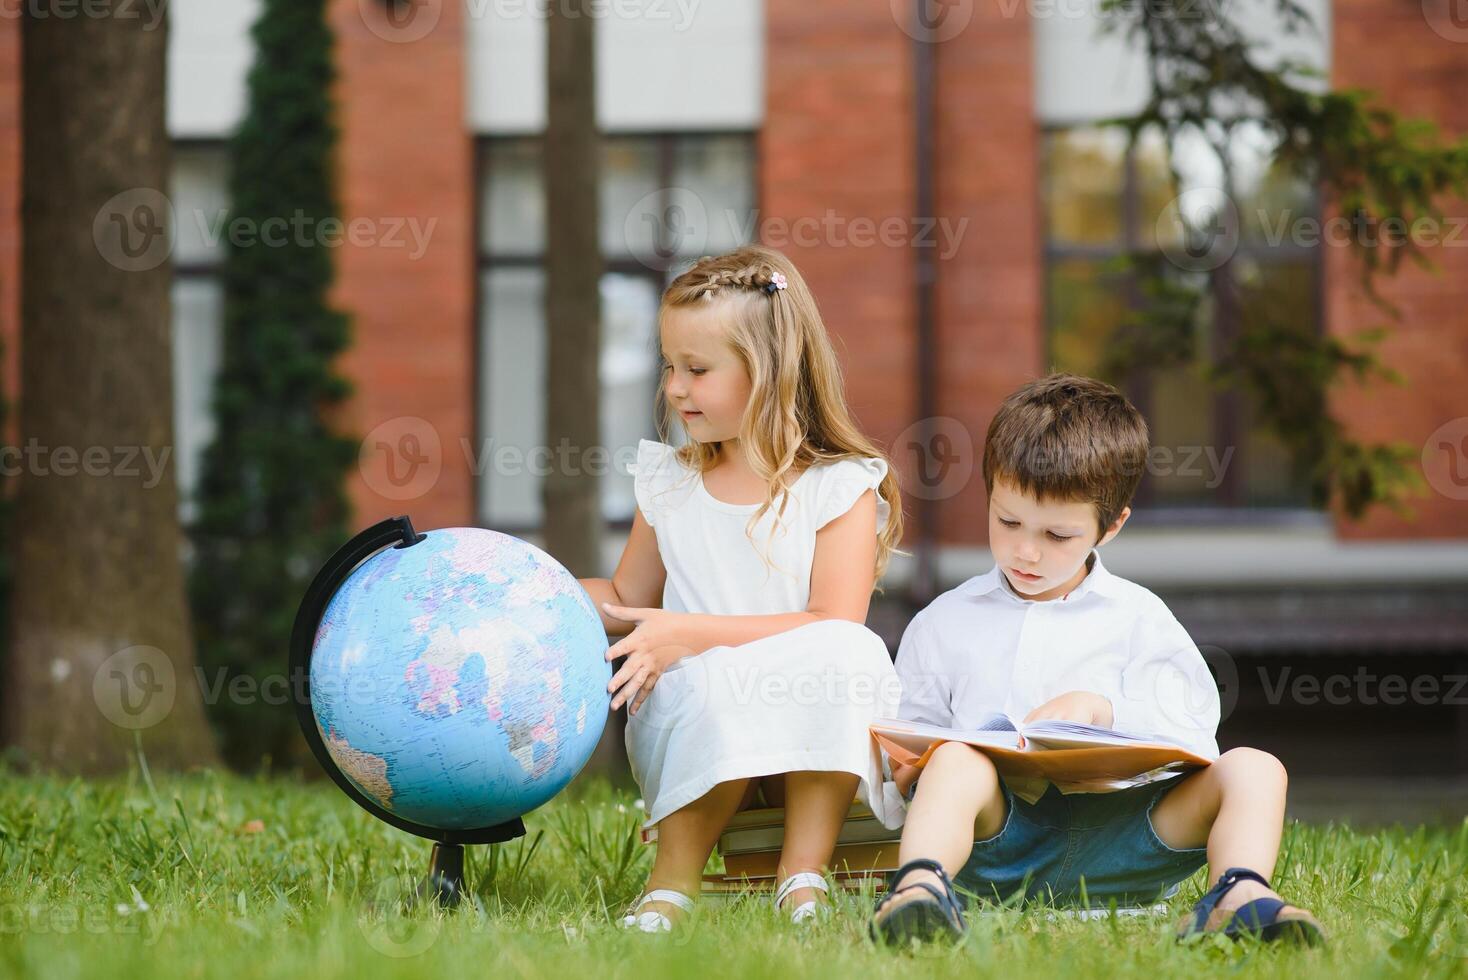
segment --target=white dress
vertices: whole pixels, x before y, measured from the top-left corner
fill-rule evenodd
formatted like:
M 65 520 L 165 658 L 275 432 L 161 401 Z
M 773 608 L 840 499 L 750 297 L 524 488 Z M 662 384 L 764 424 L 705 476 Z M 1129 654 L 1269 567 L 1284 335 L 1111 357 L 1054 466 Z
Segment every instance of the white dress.
M 805 770 L 849 772 L 860 777 L 859 796 L 888 828 L 900 826 L 905 811 L 894 784 L 884 781 L 880 755 L 867 729 L 873 718 L 896 715 L 901 689 L 884 642 L 862 624 L 826 619 L 738 646 L 719 646 L 685 658 L 666 671 L 625 729 L 625 742 L 634 776 L 644 795 L 647 828 L 728 780 Z M 866 490 L 876 488 L 888 469 L 880 458 L 850 459 L 810 467 L 791 485 L 786 511 L 772 541 L 767 538 L 780 498 L 746 536 L 746 525 L 759 506 L 720 502 L 707 492 L 700 474 L 677 461 L 673 447 L 642 439 L 632 471 L 638 508 L 655 533 L 666 574 L 663 609 L 722 615 L 764 615 L 804 611 L 808 604 L 816 530 L 847 511 Z M 878 495 L 878 528 L 885 526 L 890 506 Z

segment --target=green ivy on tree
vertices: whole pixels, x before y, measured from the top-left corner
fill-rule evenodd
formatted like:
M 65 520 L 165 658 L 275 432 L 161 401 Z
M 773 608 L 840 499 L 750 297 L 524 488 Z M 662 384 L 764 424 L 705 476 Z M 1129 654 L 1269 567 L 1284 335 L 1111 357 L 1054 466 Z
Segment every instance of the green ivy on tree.
M 1402 313 L 1378 291 L 1379 276 L 1394 274 L 1405 258 L 1429 270 L 1433 265 L 1412 235 L 1381 236 L 1376 230 L 1442 221 L 1441 198 L 1468 196 L 1468 138 L 1444 144 L 1432 122 L 1402 119 L 1363 90 L 1313 91 L 1308 83 L 1320 73 L 1299 61 L 1281 60 L 1272 69 L 1260 66 L 1250 43 L 1215 4 L 1183 0 L 1103 0 L 1106 29 L 1140 40 L 1149 58 L 1150 97 L 1140 114 L 1105 121 L 1126 129 L 1133 147 L 1147 130 L 1164 134 L 1174 188 L 1183 185 L 1175 163 L 1181 139 L 1203 140 L 1219 159 L 1227 199 L 1238 201 L 1228 150 L 1235 133 L 1243 126 L 1257 126 L 1275 142 L 1274 164 L 1281 174 L 1309 182 L 1350 221 L 1363 290 L 1388 321 L 1399 321 Z M 1354 519 L 1379 503 L 1407 513 L 1406 500 L 1421 488 L 1417 447 L 1401 443 L 1367 444 L 1354 440 L 1329 409 L 1329 393 L 1340 381 L 1404 383 L 1373 351 L 1390 330 L 1389 322 L 1358 333 L 1348 340 L 1317 333 L 1314 324 L 1268 313 L 1270 303 L 1247 303 L 1249 289 L 1225 262 L 1202 283 L 1177 274 L 1155 251 L 1128 256 L 1142 302 L 1118 331 L 1105 370 L 1120 379 L 1136 367 L 1167 367 L 1195 360 L 1195 326 L 1206 304 L 1227 303 L 1240 312 L 1236 331 L 1206 373 L 1215 386 L 1240 390 L 1256 404 L 1262 422 L 1288 445 L 1318 507 L 1337 504 Z M 1314 32 L 1310 16 L 1295 0 L 1274 0 L 1284 34 Z
M 333 361 L 349 344 L 349 322 L 326 301 L 334 275 L 332 253 L 312 232 L 339 212 L 331 181 L 336 132 L 331 103 L 333 37 L 325 21 L 324 0 L 266 0 L 253 32 L 256 54 L 249 78 L 247 115 L 231 143 L 230 211 L 223 266 L 224 306 L 223 354 L 213 402 L 217 433 L 204 458 L 191 537 L 195 550 L 190 587 L 205 694 L 227 759 L 237 767 L 254 767 L 267 755 L 278 764 L 294 760 L 302 745 L 290 703 L 278 703 L 288 665 L 288 641 L 295 612 L 312 575 L 347 536 L 349 513 L 343 477 L 356 458 L 356 442 L 329 430 L 322 414 L 351 394 L 349 384 L 333 370 Z M 305 234 L 264 235 L 271 228 L 305 228 Z

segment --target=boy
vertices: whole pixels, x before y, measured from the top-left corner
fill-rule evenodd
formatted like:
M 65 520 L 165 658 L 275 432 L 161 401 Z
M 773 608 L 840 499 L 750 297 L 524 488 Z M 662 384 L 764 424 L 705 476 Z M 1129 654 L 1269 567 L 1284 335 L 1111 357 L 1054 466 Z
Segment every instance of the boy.
M 1039 897 L 1096 904 L 1150 902 L 1175 893 L 1178 884 L 1207 862 L 1212 886 L 1179 928 L 1179 937 L 1210 931 L 1317 942 L 1324 934 L 1309 913 L 1283 903 L 1269 886 L 1282 831 L 1287 775 L 1277 758 L 1245 747 L 1219 755 L 1214 735 L 1220 715 L 1217 689 L 1197 648 L 1163 603 L 1147 589 L 1108 573 L 1094 550 L 1119 534 L 1149 451 L 1145 420 L 1117 390 L 1097 381 L 1071 375 L 1052 375 L 1022 387 L 1005 401 L 988 429 L 983 461 L 994 569 L 944 594 L 914 618 L 902 638 L 895 666 L 903 683 L 902 718 L 960 729 L 997 710 L 1021 720 L 1063 719 L 1167 738 L 1217 761 L 1188 775 L 1110 793 L 1062 795 L 1055 787 L 1007 786 L 985 754 L 961 742 L 942 743 L 921 771 L 897 764 L 893 779 L 910 803 L 900 847 L 900 866 L 872 917 L 871 932 L 890 941 L 960 934 L 965 927 L 953 883 L 983 898 Z

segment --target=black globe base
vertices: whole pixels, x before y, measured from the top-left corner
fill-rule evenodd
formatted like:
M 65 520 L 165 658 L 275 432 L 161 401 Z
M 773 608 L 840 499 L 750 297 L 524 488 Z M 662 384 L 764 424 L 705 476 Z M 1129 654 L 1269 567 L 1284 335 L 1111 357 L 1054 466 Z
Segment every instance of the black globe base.
M 464 846 L 455 844 L 435 843 L 432 849 L 429 873 L 418 887 L 418 898 L 425 900 L 436 900 L 441 907 L 448 909 L 457 907 L 462 897 L 463 883 Z

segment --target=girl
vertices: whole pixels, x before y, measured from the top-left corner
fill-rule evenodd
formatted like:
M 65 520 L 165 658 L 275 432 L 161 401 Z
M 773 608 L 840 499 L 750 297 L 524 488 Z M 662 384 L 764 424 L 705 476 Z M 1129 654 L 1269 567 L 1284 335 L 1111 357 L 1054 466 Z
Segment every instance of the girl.
M 600 608 L 609 634 L 628 633 L 608 650 L 607 659 L 626 658 L 609 685 L 612 709 L 629 704 L 626 748 L 647 809 L 646 827 L 657 826 L 657 852 L 646 892 L 622 922 L 643 931 L 666 931 L 678 915 L 690 910 L 707 860 L 729 817 L 762 791 L 766 803 L 787 809 L 775 904 L 800 922 L 813 918 L 839 828 L 857 792 L 886 826 L 899 826 L 903 809 L 867 731 L 871 719 L 894 712 L 900 693 L 887 648 L 864 624 L 870 596 L 902 532 L 899 488 L 885 458 L 854 426 L 845 403 L 838 363 L 811 294 L 790 260 L 772 249 L 751 246 L 697 263 L 667 288 L 659 315 L 663 367 L 658 391 L 660 434 L 678 421 L 689 441 L 680 448 L 643 439 L 632 471 L 637 508 L 628 542 L 612 579 L 581 580 Z

